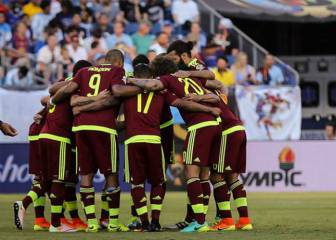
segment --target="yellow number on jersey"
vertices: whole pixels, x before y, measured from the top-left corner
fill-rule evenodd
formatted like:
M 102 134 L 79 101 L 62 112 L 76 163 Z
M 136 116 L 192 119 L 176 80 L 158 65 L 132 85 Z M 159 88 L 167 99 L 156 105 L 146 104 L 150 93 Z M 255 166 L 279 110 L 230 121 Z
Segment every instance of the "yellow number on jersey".
M 55 111 L 56 105 L 54 105 L 49 109 L 49 113 L 53 113 Z
M 189 87 L 193 88 L 196 94 L 199 95 L 204 95 L 204 91 L 195 81 L 190 78 L 178 78 L 179 81 L 184 83 L 184 91 L 186 95 L 190 94 L 189 89 Z
M 99 88 L 100 84 L 101 76 L 100 74 L 93 74 L 90 78 L 89 83 L 89 87 L 93 89 L 95 91 L 92 93 L 88 93 L 87 96 L 89 97 L 93 96 L 97 96 L 99 92 Z
M 144 108 L 142 112 L 142 95 L 141 93 L 137 95 L 137 112 L 147 114 L 151 103 L 154 95 L 154 92 L 150 92 L 148 95 L 148 97 Z

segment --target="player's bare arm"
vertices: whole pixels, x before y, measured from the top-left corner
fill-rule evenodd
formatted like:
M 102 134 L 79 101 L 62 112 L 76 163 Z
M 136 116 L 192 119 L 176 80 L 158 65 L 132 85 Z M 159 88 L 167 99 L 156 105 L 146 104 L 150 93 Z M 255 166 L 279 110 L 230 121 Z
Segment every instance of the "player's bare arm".
M 78 91 L 79 86 L 76 82 L 72 81 L 69 82 L 64 86 L 59 89 L 52 98 L 51 101 L 51 102 L 56 104 L 57 103 L 61 102 L 66 99 L 70 97 L 77 89 Z
M 71 99 L 70 103 L 72 107 L 79 106 L 81 106 L 89 104 L 93 102 L 98 101 L 103 99 L 108 98 L 112 95 L 110 93 L 108 90 L 104 90 L 101 92 L 96 96 L 84 97 L 86 96 L 73 95 L 71 98 Z
M 141 88 L 137 86 L 132 86 L 118 85 L 114 85 L 112 88 L 112 90 L 113 96 L 118 97 L 131 97 L 136 95 L 142 92 L 142 88 Z
M 134 85 L 147 90 L 152 91 L 159 91 L 165 89 L 164 85 L 159 81 L 155 79 L 142 79 L 132 78 L 128 78 L 128 82 Z
M 110 97 L 98 100 L 85 105 L 73 107 L 73 114 L 76 115 L 80 114 L 82 112 L 98 111 L 101 110 L 106 109 L 112 106 L 118 105 L 120 101 L 113 96 L 110 96 Z
M 16 129 L 9 124 L 1 121 L 0 119 L 0 129 L 2 133 L 6 136 L 10 136 L 13 137 L 17 135 L 18 133 Z
M 57 82 L 52 85 L 49 89 L 49 94 L 52 96 L 61 88 L 68 84 L 70 82 L 66 81 L 59 81 L 61 82 Z
M 220 102 L 220 98 L 216 95 L 211 93 L 203 95 L 189 94 L 183 98 L 183 100 L 190 101 L 198 102 L 211 103 L 218 103 Z
M 204 112 L 209 113 L 217 117 L 220 115 L 221 111 L 219 108 L 215 107 L 209 107 L 192 101 L 188 101 L 180 99 L 176 99 L 171 105 L 175 107 L 183 109 L 187 111 L 196 112 Z
M 172 74 L 176 77 L 186 78 L 187 77 L 193 77 L 202 78 L 210 80 L 214 80 L 215 78 L 215 76 L 213 72 L 209 70 L 190 71 L 186 71 L 180 70 L 174 74 Z

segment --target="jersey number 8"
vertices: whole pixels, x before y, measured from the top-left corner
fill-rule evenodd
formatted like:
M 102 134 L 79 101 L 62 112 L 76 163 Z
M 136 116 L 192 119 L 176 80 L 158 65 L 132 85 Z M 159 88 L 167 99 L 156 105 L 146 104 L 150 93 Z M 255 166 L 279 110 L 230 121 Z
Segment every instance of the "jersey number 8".
M 99 74 L 93 74 L 90 78 L 89 83 L 89 87 L 95 91 L 92 93 L 88 93 L 87 95 L 88 97 L 97 96 L 99 93 L 99 88 L 101 79 L 101 75 Z

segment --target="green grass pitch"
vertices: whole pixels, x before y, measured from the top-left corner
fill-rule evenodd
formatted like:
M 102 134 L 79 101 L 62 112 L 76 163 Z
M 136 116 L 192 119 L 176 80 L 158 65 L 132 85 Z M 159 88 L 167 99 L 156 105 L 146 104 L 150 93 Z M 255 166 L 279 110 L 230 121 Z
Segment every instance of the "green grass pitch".
M 237 231 L 231 232 L 200 233 L 190 234 L 183 234 L 176 232 L 146 233 L 133 232 L 129 233 L 116 233 L 100 232 L 95 234 L 81 233 L 57 234 L 51 234 L 47 232 L 36 232 L 32 231 L 33 211 L 32 207 L 29 209 L 26 218 L 24 231 L 19 231 L 14 227 L 13 220 L 12 204 L 14 200 L 20 199 L 23 195 L 0 195 L 0 239 L 9 240 L 13 239 L 18 240 L 61 239 L 96 240 L 115 240 L 119 239 L 123 240 L 134 239 L 138 240 L 161 239 L 171 240 L 176 239 L 218 240 L 223 239 L 232 239 L 247 240 L 251 239 L 266 240 L 287 239 L 291 240 L 324 239 L 336 239 L 336 193 L 249 193 L 249 200 L 250 214 L 254 223 L 255 230 L 248 232 Z M 161 220 L 163 225 L 175 223 L 183 218 L 185 213 L 185 202 L 186 197 L 185 193 L 177 193 L 167 192 Z M 121 204 L 121 219 L 125 224 L 129 217 L 129 203 L 130 199 L 128 194 L 123 194 Z M 211 222 L 214 217 L 214 206 L 212 198 L 207 221 Z M 49 216 L 48 210 L 45 216 Z M 99 211 L 99 200 L 97 206 Z

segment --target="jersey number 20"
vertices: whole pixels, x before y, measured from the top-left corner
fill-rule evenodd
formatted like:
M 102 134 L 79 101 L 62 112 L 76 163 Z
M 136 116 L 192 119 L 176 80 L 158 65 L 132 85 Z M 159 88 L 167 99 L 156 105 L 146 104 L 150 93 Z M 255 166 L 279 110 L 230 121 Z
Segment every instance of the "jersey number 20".
M 101 75 L 99 74 L 93 74 L 90 78 L 89 83 L 89 87 L 94 90 L 93 93 L 88 93 L 87 96 L 89 97 L 93 96 L 97 96 L 99 93 L 99 88 L 101 79 Z

